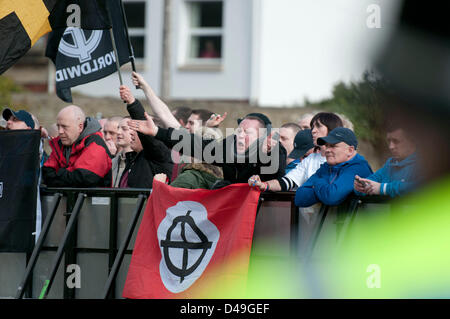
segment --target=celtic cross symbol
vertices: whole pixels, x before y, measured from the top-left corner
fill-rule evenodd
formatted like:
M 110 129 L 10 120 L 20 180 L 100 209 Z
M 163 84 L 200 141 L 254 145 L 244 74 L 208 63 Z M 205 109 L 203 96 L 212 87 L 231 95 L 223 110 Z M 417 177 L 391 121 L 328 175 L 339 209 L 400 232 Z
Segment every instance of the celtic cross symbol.
M 67 56 L 74 58 L 78 58 L 81 63 L 91 60 L 91 54 L 95 51 L 99 44 L 102 38 L 103 30 L 93 30 L 87 40 L 83 30 L 78 28 L 69 27 L 65 29 L 64 35 L 70 34 L 72 37 L 74 43 L 72 44 L 67 42 L 62 38 L 58 49 L 61 53 Z
M 196 226 L 194 219 L 190 216 L 191 210 L 188 210 L 185 216 L 179 216 L 174 219 L 170 228 L 168 229 L 165 240 L 161 240 L 160 244 L 163 249 L 164 260 L 170 272 L 179 277 L 180 277 L 180 284 L 189 275 L 195 271 L 202 261 L 207 251 L 211 248 L 213 243 L 209 241 L 205 234 Z M 176 267 L 172 262 L 169 255 L 169 248 L 178 249 L 183 249 L 183 255 L 181 268 Z M 200 256 L 192 266 L 188 268 L 188 255 L 189 249 L 201 249 L 202 251 Z M 187 223 L 199 238 L 201 242 L 189 242 L 186 237 L 186 225 Z M 181 227 L 181 234 L 182 241 L 172 241 L 171 238 L 173 231 L 179 223 Z

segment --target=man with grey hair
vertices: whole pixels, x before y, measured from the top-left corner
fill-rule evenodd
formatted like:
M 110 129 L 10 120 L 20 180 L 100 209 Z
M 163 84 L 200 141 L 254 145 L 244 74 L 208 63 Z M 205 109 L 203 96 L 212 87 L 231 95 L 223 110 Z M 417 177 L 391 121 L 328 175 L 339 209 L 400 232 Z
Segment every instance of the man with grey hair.
M 44 182 L 47 186 L 58 187 L 110 187 L 112 182 L 111 177 L 111 158 L 110 153 L 103 139 L 100 131 L 101 127 L 97 120 L 86 116 L 79 106 L 71 105 L 62 109 L 57 116 L 58 137 L 52 140 L 50 144 L 52 152 L 49 158 L 45 163 L 43 169 L 43 176 Z
M 313 112 L 315 113 L 307 113 L 302 115 L 298 121 L 298 125 L 300 126 L 302 130 L 311 129 L 311 127 L 310 123 L 312 119 L 318 112 Z

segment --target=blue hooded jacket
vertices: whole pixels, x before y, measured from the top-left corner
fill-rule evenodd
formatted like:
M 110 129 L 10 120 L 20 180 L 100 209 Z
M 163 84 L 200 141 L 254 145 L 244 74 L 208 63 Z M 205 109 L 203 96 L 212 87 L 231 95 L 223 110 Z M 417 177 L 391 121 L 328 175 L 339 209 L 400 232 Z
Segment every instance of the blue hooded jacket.
M 308 207 L 318 202 L 322 202 L 323 204 L 333 206 L 338 205 L 344 201 L 353 191 L 353 186 L 355 175 L 366 177 L 373 173 L 366 159 L 361 154 L 356 154 L 352 159 L 346 162 L 332 166 L 327 163 L 322 164 L 316 173 L 309 178 L 297 191 L 295 197 L 295 202 L 296 206 L 304 207 Z
M 409 191 L 415 186 L 419 179 L 417 169 L 417 152 L 412 154 L 400 162 L 393 158 L 389 158 L 383 167 L 367 178 L 368 179 L 380 183 L 380 195 L 388 195 L 392 197 L 403 195 Z M 355 191 L 356 194 L 362 196 L 366 195 L 366 194 Z

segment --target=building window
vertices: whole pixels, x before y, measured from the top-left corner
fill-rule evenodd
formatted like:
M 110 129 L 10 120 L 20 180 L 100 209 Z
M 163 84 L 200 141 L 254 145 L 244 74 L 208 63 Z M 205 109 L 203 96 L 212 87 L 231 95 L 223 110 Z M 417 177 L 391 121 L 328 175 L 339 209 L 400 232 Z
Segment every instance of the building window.
M 186 2 L 188 25 L 186 53 L 186 64 L 212 64 L 220 65 L 223 54 L 223 1 L 206 0 L 200 1 L 195 1 L 187 0 Z
M 143 59 L 145 56 L 145 31 L 146 9 L 146 4 L 145 0 L 127 0 L 123 1 L 124 9 L 127 20 L 128 26 L 128 30 L 130 38 L 131 43 L 134 50 L 135 58 L 138 59 Z

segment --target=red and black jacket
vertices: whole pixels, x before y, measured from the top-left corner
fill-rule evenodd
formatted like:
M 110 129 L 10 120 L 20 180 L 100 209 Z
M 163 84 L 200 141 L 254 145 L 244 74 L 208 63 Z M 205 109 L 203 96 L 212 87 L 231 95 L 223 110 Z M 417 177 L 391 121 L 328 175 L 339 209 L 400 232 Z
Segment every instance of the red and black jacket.
M 55 138 L 50 141 L 52 152 L 50 156 L 43 166 L 43 179 L 45 184 L 50 187 L 112 187 L 112 175 L 111 171 L 112 163 L 109 151 L 102 137 L 102 132 L 95 132 L 74 143 L 70 149 L 63 146 L 59 137 Z

